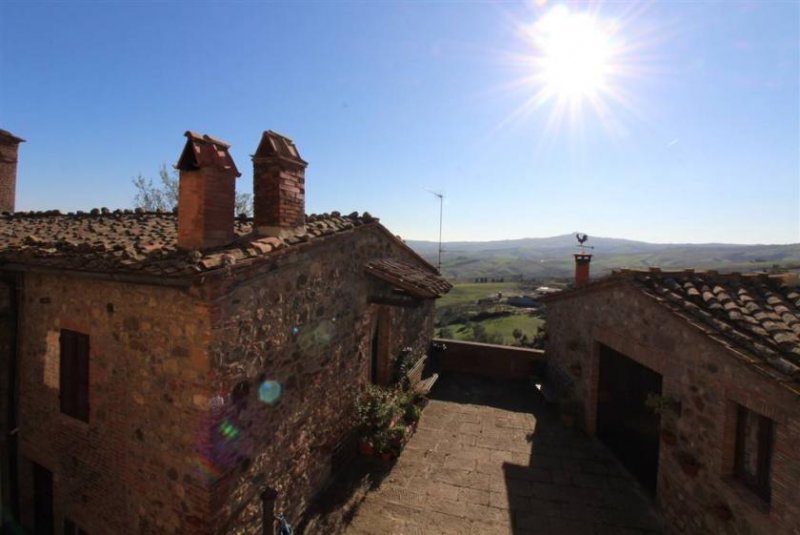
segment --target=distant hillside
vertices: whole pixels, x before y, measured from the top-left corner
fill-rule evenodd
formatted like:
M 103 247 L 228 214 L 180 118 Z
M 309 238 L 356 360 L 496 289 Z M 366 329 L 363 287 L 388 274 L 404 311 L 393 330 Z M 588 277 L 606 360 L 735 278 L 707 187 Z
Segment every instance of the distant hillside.
M 659 244 L 621 239 L 596 237 L 592 236 L 587 244 L 593 246 L 592 274 L 599 275 L 619 267 L 642 268 L 646 267 L 716 269 L 723 271 L 747 271 L 770 269 L 776 265 L 783 268 L 800 266 L 800 244 L 776 245 L 743 245 L 714 243 L 706 244 Z M 443 244 L 442 271 L 447 278 L 459 280 L 472 280 L 477 277 L 506 278 L 522 276 L 526 279 L 550 279 L 571 277 L 574 271 L 573 254 L 579 250 L 574 235 L 566 234 L 547 238 L 531 238 L 484 242 L 447 242 Z M 438 242 L 408 240 L 407 244 L 435 265 L 437 260 Z

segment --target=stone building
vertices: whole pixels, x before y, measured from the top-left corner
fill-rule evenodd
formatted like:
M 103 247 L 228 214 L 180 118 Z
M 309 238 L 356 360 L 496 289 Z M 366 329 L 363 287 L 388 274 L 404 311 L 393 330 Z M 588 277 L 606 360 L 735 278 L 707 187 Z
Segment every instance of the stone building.
M 576 281 L 576 289 L 546 298 L 548 377 L 561 393 L 561 410 L 578 420 L 588 433 L 600 439 L 640 481 L 662 511 L 669 533 L 716 534 L 796 534 L 800 528 L 800 323 L 800 291 L 794 282 L 765 275 L 722 274 L 689 270 L 669 272 L 653 269 L 646 271 L 623 270 L 595 282 Z
M 367 213 L 305 215 L 305 163 L 291 140 L 270 131 L 264 133 L 254 157 L 255 219 L 234 218 L 234 183 L 239 174 L 224 141 L 189 132 L 179 161 L 180 183 L 178 214 L 104 209 L 66 215 L 55 211 L 0 216 L 0 342 L 2 357 L 2 499 L 24 527 L 35 533 L 144 534 L 258 533 L 276 495 L 276 508 L 297 521 L 314 495 L 325 485 L 350 435 L 354 396 L 364 383 L 390 381 L 393 359 L 409 346 L 417 357 L 426 352 L 433 329 L 433 299 L 450 290 L 435 269 Z

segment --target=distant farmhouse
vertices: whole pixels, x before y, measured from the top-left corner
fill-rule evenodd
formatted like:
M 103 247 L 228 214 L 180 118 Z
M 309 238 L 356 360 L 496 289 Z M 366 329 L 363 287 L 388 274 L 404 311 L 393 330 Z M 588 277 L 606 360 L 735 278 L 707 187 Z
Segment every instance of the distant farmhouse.
M 652 495 L 663 514 L 670 533 L 732 533 L 797 534 L 800 527 L 800 290 L 795 277 L 686 271 L 620 271 L 611 276 L 588 283 L 588 254 L 577 265 L 575 289 L 547 297 L 547 355 L 550 379 L 560 390 L 562 410 L 576 416 L 588 433 L 604 442 Z
M 258 533 L 275 509 L 296 520 L 329 478 L 340 451 L 351 435 L 354 396 L 363 384 L 389 382 L 395 357 L 407 346 L 417 358 L 427 352 L 433 327 L 433 300 L 451 288 L 431 266 L 367 213 L 305 215 L 305 164 L 292 140 L 267 130 L 254 155 L 254 219 L 234 218 L 234 184 L 239 173 L 224 141 L 190 132 L 179 160 L 180 190 L 177 214 L 103 209 L 71 215 L 57 212 L 13 213 L 17 146 L 22 140 L 4 132 L 0 136 L 0 271 L 0 395 L 0 484 L 4 511 L 11 512 L 31 533 L 164 534 Z

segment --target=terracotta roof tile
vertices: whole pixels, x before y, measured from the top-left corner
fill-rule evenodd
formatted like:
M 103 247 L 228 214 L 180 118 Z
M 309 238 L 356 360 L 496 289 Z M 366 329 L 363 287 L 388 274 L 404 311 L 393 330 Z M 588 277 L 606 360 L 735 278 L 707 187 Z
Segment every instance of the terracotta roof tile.
M 637 287 L 657 298 L 665 305 L 686 317 L 697 321 L 735 346 L 765 361 L 772 367 L 800 383 L 800 298 L 796 289 L 784 285 L 780 280 L 762 275 L 721 275 L 715 272 L 661 272 L 624 270 L 613 276 L 634 281 Z
M 307 236 L 302 235 L 302 230 L 296 235 L 283 239 L 253 235 L 252 219 L 236 218 L 235 223 L 236 242 L 223 247 L 205 251 L 182 251 L 177 248 L 177 217 L 171 213 L 146 213 L 142 211 L 96 209 L 89 213 L 63 214 L 56 211 L 19 213 L 0 215 L 0 263 L 44 266 L 70 270 L 97 272 L 132 273 L 143 272 L 150 275 L 180 277 L 235 264 L 245 259 L 268 254 L 276 250 L 313 240 L 318 237 L 346 231 L 378 220 L 367 214 L 360 216 L 356 213 L 343 217 L 337 213 L 309 216 L 305 229 Z
M 386 258 L 369 262 L 365 267 L 366 271 L 372 275 L 404 290 L 415 297 L 424 298 L 437 298 L 447 293 L 452 288 L 451 284 L 434 271 L 424 269 L 417 265 L 396 259 Z

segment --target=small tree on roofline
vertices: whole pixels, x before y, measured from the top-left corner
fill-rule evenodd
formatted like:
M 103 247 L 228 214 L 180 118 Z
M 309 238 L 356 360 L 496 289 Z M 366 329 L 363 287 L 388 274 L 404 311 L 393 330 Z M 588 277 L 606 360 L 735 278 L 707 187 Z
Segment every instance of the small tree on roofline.
M 168 172 L 166 164 L 162 164 L 158 172 L 159 178 L 157 183 L 151 179 L 140 174 L 132 180 L 136 192 L 134 198 L 134 206 L 148 211 L 171 211 L 178 205 L 179 187 L 179 178 L 176 171 Z M 235 215 L 245 214 L 251 216 L 253 212 L 253 202 L 251 194 L 237 192 L 235 198 Z

